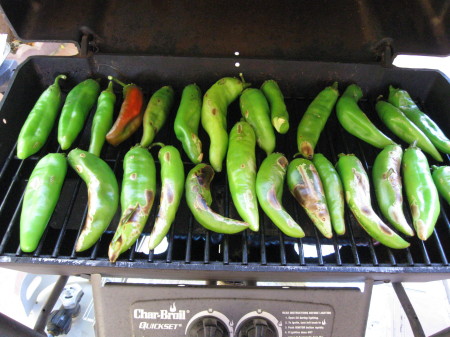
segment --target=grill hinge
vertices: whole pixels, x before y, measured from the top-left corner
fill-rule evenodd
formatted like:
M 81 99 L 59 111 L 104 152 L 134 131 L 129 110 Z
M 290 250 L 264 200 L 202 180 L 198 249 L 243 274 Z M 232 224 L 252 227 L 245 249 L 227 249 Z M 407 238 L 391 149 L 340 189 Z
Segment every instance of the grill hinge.
M 392 67 L 393 63 L 394 54 L 393 39 L 391 38 L 384 38 L 379 41 L 375 45 L 373 48 L 374 53 L 377 55 L 377 58 L 381 65 L 386 68 Z
M 80 46 L 80 57 L 86 57 L 90 55 L 91 54 L 96 53 L 99 51 L 96 39 L 96 34 L 88 27 L 84 26 L 80 28 L 81 33 Z

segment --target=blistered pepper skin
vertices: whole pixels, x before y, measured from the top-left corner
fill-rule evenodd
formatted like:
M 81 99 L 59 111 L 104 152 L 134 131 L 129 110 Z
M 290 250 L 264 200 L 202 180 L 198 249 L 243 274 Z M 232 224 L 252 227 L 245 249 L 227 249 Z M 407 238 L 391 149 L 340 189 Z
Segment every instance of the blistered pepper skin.
M 65 156 L 60 153 L 51 153 L 40 159 L 36 165 L 31 174 L 25 190 L 20 220 L 20 247 L 23 252 L 32 252 L 36 249 L 48 223 L 49 222 L 57 204 L 66 174 L 67 170 L 67 162 Z
M 346 231 L 344 216 L 345 207 L 344 194 L 341 180 L 332 163 L 322 154 L 316 153 L 313 158 L 313 162 L 316 169 L 322 182 L 330 215 L 333 228 L 337 235 L 344 235 Z
M 210 207 L 212 201 L 212 197 L 210 188 L 210 184 L 215 174 L 215 172 L 212 166 L 202 163 L 200 163 L 193 168 L 188 174 L 186 179 L 185 188 L 186 202 L 197 222 L 205 228 L 218 233 L 229 234 L 234 234 L 243 231 L 249 227 L 248 223 L 225 217 L 213 211 Z
M 413 224 L 418 238 L 422 240 L 426 240 L 431 236 L 440 213 L 440 204 L 438 192 L 433 180 L 428 162 L 426 157 L 422 151 L 417 147 L 412 145 L 405 150 L 402 162 L 403 176 L 406 193 L 407 198 L 413 220 Z
M 241 94 L 244 89 L 251 85 L 236 78 L 224 77 L 219 80 L 209 88 L 203 97 L 201 116 L 201 120 L 202 126 L 208 134 L 210 139 L 209 161 L 216 172 L 220 172 L 222 169 L 223 161 L 226 155 L 228 144 L 227 119 L 227 110 L 229 105 Z
M 153 158 L 148 150 L 139 146 L 135 146 L 126 153 L 123 163 L 123 176 L 121 193 L 120 197 L 121 209 L 121 217 L 117 228 L 109 247 L 108 255 L 111 262 L 115 262 L 119 256 L 131 247 L 139 237 L 143 230 L 146 224 L 154 202 L 156 191 L 156 170 Z
M 156 218 L 156 220 L 149 238 L 149 249 L 152 250 L 156 248 L 161 242 L 168 232 L 174 220 L 183 194 L 185 178 L 184 167 L 179 151 L 173 146 L 168 145 L 162 147 L 158 153 L 158 157 L 161 167 L 161 194 L 158 212 Z
M 388 221 L 398 230 L 404 234 L 409 236 L 413 236 L 414 232 L 408 223 L 403 212 L 403 198 L 401 172 L 400 174 L 403 151 L 400 145 L 389 145 L 382 150 L 377 156 L 372 167 L 372 175 L 375 192 L 379 207 L 381 212 Z
M 358 158 L 354 155 L 349 154 L 347 155 L 341 155 L 337 163 L 336 167 L 344 187 L 346 201 L 351 211 L 360 225 L 371 237 L 388 247 L 395 249 L 401 249 L 409 247 L 410 244 L 397 234 L 381 220 L 372 207 L 370 193 L 370 184 L 367 174 Z
M 287 183 L 291 193 L 306 212 L 312 221 L 313 223 L 326 238 L 332 238 L 333 235 L 332 230 L 331 220 L 322 183 L 318 173 L 313 163 L 307 159 L 301 158 L 297 158 L 290 162 L 287 169 Z
M 70 165 L 78 174 L 87 185 L 88 195 L 88 210 L 85 222 L 82 230 L 78 238 L 75 249 L 78 252 L 84 251 L 92 247 L 98 240 L 111 222 L 118 207 L 119 199 L 118 183 L 113 171 L 107 163 L 93 154 L 76 148 L 69 152 L 68 157 L 68 161 Z
M 303 229 L 298 224 L 287 212 L 282 205 L 281 200 L 282 200 L 283 188 L 288 161 L 284 155 L 280 153 L 273 153 L 264 159 L 258 171 L 256 181 L 256 191 L 259 203 L 264 212 L 277 227 L 285 234 L 290 237 L 301 238 L 305 236 Z
M 377 128 L 363 111 L 358 107 L 358 101 L 362 98 L 363 94 L 360 87 L 354 84 L 348 86 L 336 104 L 336 112 L 339 122 L 347 132 L 373 146 L 381 149 L 389 145 L 396 144 L 393 140 L 388 137 Z
M 303 116 L 297 128 L 297 144 L 299 152 L 304 158 L 312 159 L 314 154 L 314 150 L 327 121 L 334 107 L 339 94 L 337 81 L 331 86 L 327 87 L 318 94 L 308 107 Z
M 41 95 L 30 112 L 19 134 L 17 146 L 17 157 L 20 159 L 25 159 L 40 150 L 46 141 L 53 127 L 59 110 L 61 105 L 61 92 L 59 84 L 59 79 L 66 79 L 66 75 L 60 75 L 55 78 L 54 83 L 47 88 Z
M 255 154 L 256 138 L 254 131 L 250 124 L 244 121 L 239 121 L 232 129 L 230 133 L 229 144 L 226 160 L 228 181 L 233 202 L 241 218 L 250 225 L 250 229 L 254 231 L 259 231 L 259 217 L 258 204 L 256 192 L 256 158 Z

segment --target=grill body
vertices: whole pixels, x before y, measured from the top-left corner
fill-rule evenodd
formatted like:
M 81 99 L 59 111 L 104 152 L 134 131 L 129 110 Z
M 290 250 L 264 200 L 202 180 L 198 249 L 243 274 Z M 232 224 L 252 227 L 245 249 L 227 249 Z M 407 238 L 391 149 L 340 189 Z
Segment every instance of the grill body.
M 380 122 L 374 110 L 375 100 L 381 94 L 387 96 L 389 84 L 406 89 L 425 111 L 449 134 L 450 84 L 448 78 L 436 71 L 398 69 L 366 64 L 277 60 L 151 56 L 95 55 L 87 58 L 47 57 L 34 57 L 25 62 L 17 71 L 0 109 L 1 144 L 0 149 L 0 260 L 1 266 L 34 273 L 75 275 L 96 273 L 117 276 L 178 279 L 291 281 L 296 280 L 357 280 L 424 281 L 448 278 L 450 250 L 448 242 L 450 208 L 444 201 L 436 229 L 430 239 L 424 242 L 412 237 L 410 249 L 395 251 L 373 242 L 359 226 L 347 209 L 346 216 L 347 234 L 330 240 L 324 238 L 313 226 L 310 220 L 285 187 L 283 202 L 287 210 L 305 230 L 306 237 L 300 240 L 289 238 L 281 234 L 261 211 L 261 229 L 259 233 L 250 232 L 229 236 L 208 232 L 194 220 L 183 198 L 176 218 L 168 237 L 167 249 L 163 252 L 146 254 L 143 247 L 155 218 L 159 198 L 158 194 L 148 223 L 141 238 L 133 248 L 121 256 L 116 264 L 108 263 L 107 250 L 120 216 L 119 211 L 97 245 L 84 253 L 75 253 L 74 246 L 87 210 L 87 190 L 74 171 L 69 170 L 58 205 L 36 253 L 24 254 L 19 249 L 19 222 L 22 197 L 28 178 L 38 159 L 47 153 L 58 151 L 55 127 L 47 143 L 39 153 L 24 161 L 15 158 L 15 143 L 21 127 L 28 113 L 44 88 L 51 84 L 56 74 L 65 73 L 69 79 L 61 84 L 65 94 L 77 83 L 89 77 L 105 79 L 109 74 L 142 86 L 147 100 L 154 91 L 164 85 L 172 85 L 177 93 L 175 106 L 166 124 L 155 140 L 181 147 L 173 132 L 173 122 L 182 89 L 185 85 L 196 82 L 204 92 L 219 78 L 243 73 L 247 81 L 258 88 L 264 80 L 272 78 L 278 81 L 285 96 L 291 120 L 291 128 L 287 134 L 277 136 L 276 151 L 283 152 L 290 160 L 296 152 L 296 126 L 310 102 L 324 87 L 338 80 L 340 93 L 350 84 L 355 83 L 361 86 L 365 95 L 360 105 L 374 123 L 388 134 L 392 135 Z M 355 138 L 342 129 L 333 113 L 326 125 L 316 149 L 335 163 L 339 153 L 355 153 L 362 161 L 369 175 L 375 157 L 379 150 Z M 212 183 L 213 209 L 227 216 L 239 218 L 229 194 L 226 172 L 217 173 Z M 122 161 L 126 151 L 140 139 L 140 132 L 116 149 L 106 144 L 101 157 L 113 168 L 120 184 L 122 173 Z M 88 149 L 93 110 L 86 125 L 73 147 Z M 238 103 L 234 102 L 228 110 L 228 130 L 241 118 Z M 199 127 L 206 154 L 209 146 L 207 134 Z M 193 167 L 183 152 L 186 173 Z M 257 149 L 257 160 L 259 165 L 264 157 L 263 150 Z M 117 111 L 123 100 L 117 99 Z M 405 202 L 405 210 L 410 221 L 410 215 Z M 443 164 L 450 164 L 447 156 Z M 371 201 L 376 208 L 374 195 Z M 116 94 L 121 97 L 118 87 Z

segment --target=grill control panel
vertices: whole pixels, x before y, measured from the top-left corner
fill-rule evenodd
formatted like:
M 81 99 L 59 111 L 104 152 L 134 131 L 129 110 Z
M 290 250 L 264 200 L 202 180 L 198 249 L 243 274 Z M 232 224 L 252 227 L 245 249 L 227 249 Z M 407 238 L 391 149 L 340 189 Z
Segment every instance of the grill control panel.
M 101 284 L 101 276 L 93 275 L 91 281 L 93 288 L 97 336 L 178 337 L 299 337 L 363 336 L 365 330 L 372 287 L 372 282 L 366 282 L 364 290 L 354 287 L 331 288 L 315 287 L 188 286 L 118 283 Z
M 158 300 L 138 301 L 130 306 L 132 324 L 134 336 L 156 336 L 223 337 L 330 337 L 334 319 L 334 310 L 330 305 L 304 302 L 266 299 L 261 292 L 261 298 L 250 299 L 246 298 L 173 298 L 165 300 Z

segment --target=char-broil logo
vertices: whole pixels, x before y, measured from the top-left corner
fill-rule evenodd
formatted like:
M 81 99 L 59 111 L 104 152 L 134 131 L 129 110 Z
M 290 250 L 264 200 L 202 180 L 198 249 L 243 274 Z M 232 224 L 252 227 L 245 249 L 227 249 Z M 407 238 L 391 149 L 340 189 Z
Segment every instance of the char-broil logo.
M 159 311 L 146 311 L 143 309 L 134 309 L 133 316 L 136 319 L 150 319 L 173 320 L 186 320 L 186 314 L 190 310 L 177 310 L 175 302 L 170 305 L 169 310 L 162 309 Z

